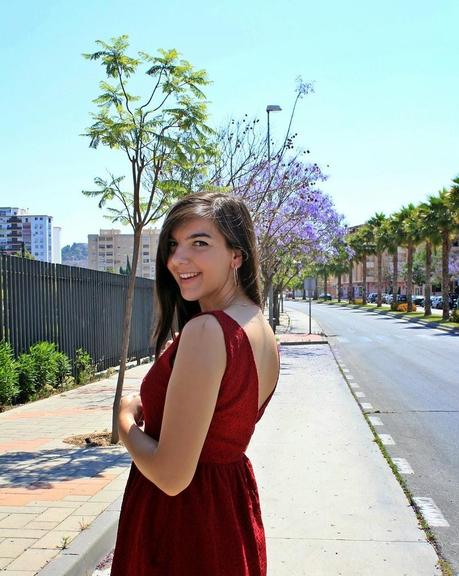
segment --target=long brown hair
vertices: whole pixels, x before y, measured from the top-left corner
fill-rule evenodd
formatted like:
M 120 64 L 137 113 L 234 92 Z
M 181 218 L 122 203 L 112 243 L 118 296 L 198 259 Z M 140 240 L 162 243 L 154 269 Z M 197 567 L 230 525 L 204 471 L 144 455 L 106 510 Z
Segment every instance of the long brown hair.
M 190 195 L 178 201 L 169 211 L 164 222 L 159 238 L 156 262 L 156 287 L 158 307 L 158 319 L 155 332 L 156 346 L 155 354 L 157 358 L 166 341 L 173 333 L 174 323 L 180 331 L 188 320 L 201 311 L 198 301 L 187 301 L 182 298 L 179 287 L 167 266 L 169 254 L 169 242 L 174 229 L 186 221 L 195 218 L 205 218 L 215 224 L 231 249 L 239 249 L 243 256 L 242 264 L 238 270 L 239 284 L 248 298 L 261 308 L 261 298 L 259 278 L 259 269 L 256 239 L 252 220 L 244 201 L 228 193 L 214 192 L 202 192 Z

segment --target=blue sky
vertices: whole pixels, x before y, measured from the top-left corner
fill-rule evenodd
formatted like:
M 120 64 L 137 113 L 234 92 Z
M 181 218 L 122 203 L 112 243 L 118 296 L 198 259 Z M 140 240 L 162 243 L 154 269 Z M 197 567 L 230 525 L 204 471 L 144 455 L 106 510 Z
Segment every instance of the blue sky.
M 128 33 L 132 49 L 155 53 L 158 48 L 175 48 L 196 67 L 206 69 L 213 84 L 207 89 L 211 124 L 216 128 L 229 118 L 246 114 L 264 119 L 266 104 L 279 104 L 284 111 L 271 116 L 272 136 L 280 139 L 287 125 L 297 76 L 315 84 L 315 93 L 302 99 L 295 118 L 298 145 L 311 151 L 308 158 L 319 163 L 330 178 L 322 187 L 333 197 L 336 206 L 351 225 L 363 222 L 376 211 L 393 212 L 409 202 L 418 203 L 448 184 L 459 172 L 459 44 L 457 38 L 458 0 L 388 0 L 384 3 L 331 0 L 312 2 L 304 0 L 235 0 L 158 1 L 80 0 L 76 3 L 57 0 L 7 2 L 1 0 L 0 40 L 2 60 L 0 186 L 0 205 L 26 207 L 33 213 L 50 214 L 62 229 L 62 243 L 81 242 L 101 227 L 111 227 L 93 200 L 83 196 L 80 190 L 93 188 L 93 177 L 125 172 L 124 158 L 109 151 L 88 149 L 88 141 L 80 135 L 91 122 L 90 115 L 103 71 L 99 64 L 83 60 L 81 53 L 95 51 L 94 41 Z

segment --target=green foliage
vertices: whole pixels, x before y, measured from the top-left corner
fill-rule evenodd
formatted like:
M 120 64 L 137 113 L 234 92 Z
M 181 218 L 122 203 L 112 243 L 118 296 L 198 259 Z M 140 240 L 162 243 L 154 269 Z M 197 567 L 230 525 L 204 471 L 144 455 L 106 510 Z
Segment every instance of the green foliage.
M 71 245 L 67 245 L 63 247 L 61 251 L 62 257 L 63 262 L 68 262 L 86 260 L 88 257 L 88 247 L 87 243 L 74 243 Z
M 21 403 L 26 402 L 33 397 L 36 391 L 36 376 L 35 363 L 33 358 L 30 354 L 24 353 L 19 356 L 18 361 L 19 384 L 20 392 L 17 400 Z
M 121 265 L 118 272 L 122 275 L 130 275 L 131 273 L 132 268 L 131 267 L 129 256 L 127 256 L 126 268 L 123 268 Z
M 18 374 L 17 365 L 14 358 L 12 346 L 8 342 L 2 341 L 0 344 L 0 405 L 5 404 L 5 405 L 10 404 L 17 395 L 19 391 L 18 382 Z
M 25 402 L 34 398 L 46 395 L 64 384 L 70 373 L 71 367 L 70 361 L 64 353 L 57 351 L 56 344 L 42 341 L 32 345 L 27 353 L 21 354 L 18 359 L 19 385 L 20 391 L 18 400 L 21 402 Z
M 76 352 L 74 363 L 75 371 L 76 369 L 75 381 L 77 385 L 81 385 L 86 383 L 90 381 L 93 376 L 95 371 L 90 354 L 82 348 L 78 348 Z
M 451 313 L 451 321 L 458 323 L 459 323 L 459 307 L 458 309 L 457 307 L 453 309 Z
M 71 364 L 70 360 L 67 355 L 61 352 L 55 352 L 56 377 L 54 387 L 61 386 L 65 383 L 67 379 L 71 372 Z
M 202 88 L 209 84 L 205 70 L 195 70 L 190 63 L 182 59 L 176 50 L 158 50 L 156 57 L 142 51 L 135 57 L 128 55 L 129 44 L 127 34 L 107 41 L 95 41 L 100 49 L 93 53 L 82 54 L 86 59 L 100 62 L 105 70 L 106 78 L 99 83 L 100 95 L 93 100 L 99 110 L 91 116 L 94 122 L 84 133 L 90 140 L 90 147 L 96 148 L 100 145 L 123 151 L 129 161 L 129 172 L 132 176 L 132 189 L 125 189 L 124 177 L 111 175 L 109 180 L 95 178 L 98 190 L 82 192 L 88 196 L 98 198 L 100 209 L 110 201 L 119 205 L 107 207 L 108 216 L 111 220 L 131 225 L 133 229 L 142 228 L 152 221 L 160 218 L 172 201 L 182 195 L 190 192 L 195 184 L 200 182 L 210 160 L 215 155 L 214 146 L 208 139 L 213 132 L 207 125 L 207 104 Z M 129 91 L 129 80 L 142 72 L 147 75 L 146 92 L 142 97 Z

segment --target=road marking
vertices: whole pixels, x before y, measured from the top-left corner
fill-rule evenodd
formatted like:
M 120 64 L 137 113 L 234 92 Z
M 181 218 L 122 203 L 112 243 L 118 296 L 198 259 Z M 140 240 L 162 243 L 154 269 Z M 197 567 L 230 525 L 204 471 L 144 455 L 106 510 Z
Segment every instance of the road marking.
M 361 402 L 361 407 L 365 410 L 373 410 L 373 407 L 371 403 L 369 403 L 363 402 L 362 404 Z
M 362 398 L 366 397 L 365 393 L 361 391 L 358 391 L 354 394 L 357 396 L 355 397 Z
M 347 374 L 351 373 L 349 372 L 351 371 L 347 368 L 343 368 L 343 366 L 341 366 L 343 372 Z
M 354 377 L 350 374 L 346 374 L 346 376 L 349 382 L 350 381 L 354 381 Z
M 390 445 L 395 445 L 395 441 L 393 439 L 391 435 L 387 434 L 379 434 L 379 437 L 383 445 L 387 446 Z
M 342 343 L 346 344 L 350 342 L 351 341 L 347 338 L 343 337 L 339 336 L 341 337 L 337 337 L 337 340 L 341 343 Z
M 392 459 L 398 470 L 400 474 L 414 474 L 413 470 L 405 458 L 394 458 Z
M 442 514 L 440 510 L 436 505 L 432 499 L 428 497 L 414 497 L 413 499 L 414 501 L 420 509 L 423 515 L 427 522 L 430 526 L 445 527 L 449 527 L 449 524 Z
M 382 426 L 384 425 L 380 418 L 376 416 L 369 416 L 370 423 L 374 426 Z
M 357 382 L 351 381 L 353 382 L 349 382 L 350 387 L 354 389 L 356 389 L 360 388 L 359 384 L 355 383 Z

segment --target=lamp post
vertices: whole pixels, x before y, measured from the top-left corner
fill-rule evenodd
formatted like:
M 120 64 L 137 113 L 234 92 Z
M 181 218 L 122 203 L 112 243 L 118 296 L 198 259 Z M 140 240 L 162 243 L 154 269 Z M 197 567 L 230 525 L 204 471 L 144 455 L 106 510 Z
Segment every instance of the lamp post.
M 267 117 L 267 141 L 268 163 L 268 172 L 269 182 L 268 197 L 270 201 L 272 199 L 272 195 L 270 189 L 271 185 L 270 150 L 270 112 L 277 112 L 282 110 L 279 105 L 267 105 L 266 109 Z M 268 291 L 269 323 L 274 332 L 275 330 L 273 310 L 273 289 L 272 278 L 270 278 L 269 283 Z

